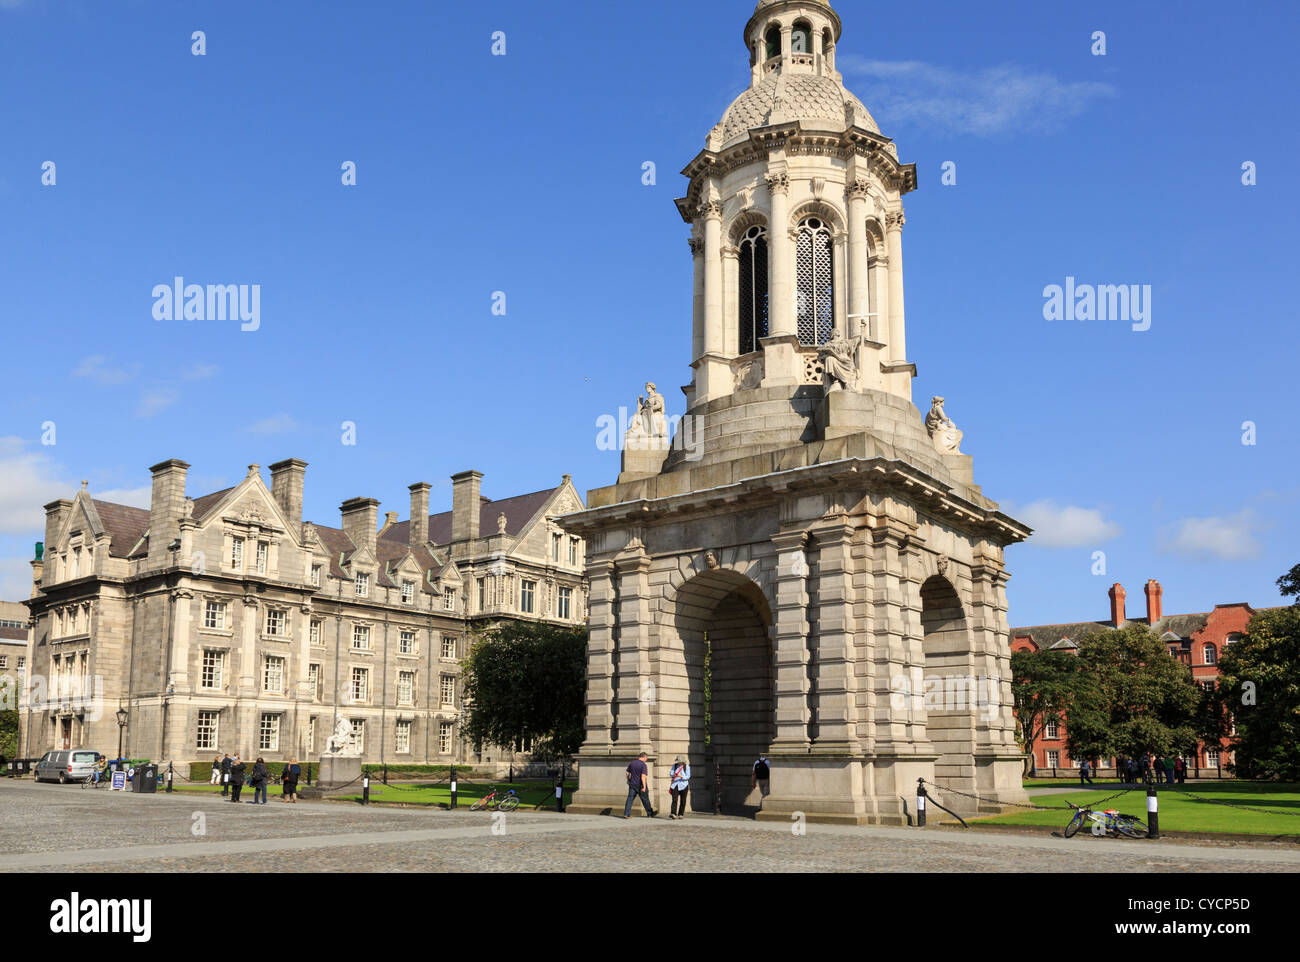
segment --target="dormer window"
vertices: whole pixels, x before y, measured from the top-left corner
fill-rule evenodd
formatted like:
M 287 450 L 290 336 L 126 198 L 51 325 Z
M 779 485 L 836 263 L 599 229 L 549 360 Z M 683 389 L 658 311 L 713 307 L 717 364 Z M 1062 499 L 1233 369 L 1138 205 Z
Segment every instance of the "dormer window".
M 368 573 L 358 572 L 355 577 L 355 597 L 367 597 L 369 589 L 369 577 Z
M 322 565 L 312 565 L 311 570 L 311 584 L 315 587 L 321 587 L 322 569 Z
M 403 581 L 401 591 L 402 602 L 405 604 L 412 604 L 414 599 L 414 582 L 409 581 Z

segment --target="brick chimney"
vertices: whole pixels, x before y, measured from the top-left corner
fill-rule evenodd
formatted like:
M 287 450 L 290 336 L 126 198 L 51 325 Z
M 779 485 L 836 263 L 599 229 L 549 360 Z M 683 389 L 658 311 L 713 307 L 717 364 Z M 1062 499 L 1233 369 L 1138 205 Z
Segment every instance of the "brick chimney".
M 1147 608 L 1147 615 L 1149 624 L 1154 626 L 1162 617 L 1162 588 L 1158 581 L 1152 579 L 1147 582 L 1145 589 Z
M 273 498 L 288 517 L 295 535 L 300 534 L 303 506 L 303 492 L 306 462 L 295 458 L 290 458 L 270 465 L 272 483 L 271 490 Z
M 428 541 L 429 495 L 431 488 L 430 484 L 423 482 L 419 482 L 410 486 L 410 509 L 409 542 L 410 547 L 417 548 L 424 546 Z
M 171 459 L 150 467 L 152 481 L 148 557 L 149 567 L 165 565 L 170 559 L 169 545 L 179 537 L 179 523 L 184 514 L 185 491 L 187 471 L 190 465 L 178 459 Z
M 376 549 L 378 508 L 380 503 L 377 499 L 357 497 L 343 502 L 340 508 L 342 519 L 342 529 L 359 551 L 365 547 L 373 555 Z
M 479 535 L 479 523 L 481 507 L 481 480 L 483 476 L 479 471 L 469 470 L 452 476 L 453 494 L 452 542 L 478 539 Z
M 1115 583 L 1108 592 L 1111 604 L 1111 622 L 1117 628 L 1122 628 L 1126 620 L 1125 600 L 1126 596 L 1125 588 L 1119 583 Z

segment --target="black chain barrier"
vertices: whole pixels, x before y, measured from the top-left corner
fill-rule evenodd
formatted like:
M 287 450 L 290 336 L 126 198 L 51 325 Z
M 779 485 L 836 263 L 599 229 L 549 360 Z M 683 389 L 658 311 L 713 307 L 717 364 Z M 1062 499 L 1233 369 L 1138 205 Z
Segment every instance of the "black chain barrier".
M 1223 805 L 1257 813 L 1273 815 L 1281 815 L 1293 817 L 1300 817 L 1300 811 L 1282 811 L 1267 809 L 1216 799 L 1208 798 L 1171 786 L 1167 786 L 1164 790 L 1175 792 L 1201 802 Z

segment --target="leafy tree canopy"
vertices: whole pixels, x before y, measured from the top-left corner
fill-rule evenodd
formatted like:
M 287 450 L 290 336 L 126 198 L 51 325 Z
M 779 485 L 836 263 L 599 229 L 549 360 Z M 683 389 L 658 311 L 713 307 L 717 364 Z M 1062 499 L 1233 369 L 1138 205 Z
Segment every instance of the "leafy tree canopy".
M 1220 677 L 1216 695 L 1224 716 L 1236 721 L 1235 772 L 1242 777 L 1300 782 L 1300 605 L 1257 612 L 1252 617 L 1243 638 L 1226 647 L 1219 661 Z M 1299 566 L 1290 573 L 1296 577 Z
M 1070 652 L 1058 650 L 1013 651 L 1011 659 L 1013 705 L 1020 729 L 1020 740 L 1028 756 L 1026 766 L 1033 765 L 1033 748 L 1050 720 L 1063 720 L 1083 690 L 1092 684 L 1092 678 L 1082 671 L 1079 660 Z

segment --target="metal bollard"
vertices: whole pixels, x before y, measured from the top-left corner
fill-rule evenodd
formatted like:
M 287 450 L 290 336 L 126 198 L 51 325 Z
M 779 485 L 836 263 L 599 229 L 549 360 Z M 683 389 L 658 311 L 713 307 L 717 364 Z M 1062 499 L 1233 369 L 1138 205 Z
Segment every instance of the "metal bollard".
M 306 766 L 306 785 L 309 786 L 311 785 L 311 764 L 309 761 Z
M 1158 808 L 1158 799 L 1157 790 L 1153 781 L 1148 778 L 1147 787 L 1148 839 L 1159 839 Z
M 923 778 L 918 778 L 917 795 L 916 801 L 917 805 L 917 823 L 918 827 L 924 827 L 926 824 L 926 800 L 927 796 Z
M 564 813 L 563 792 L 563 769 L 557 775 L 555 781 L 555 788 L 556 808 L 557 812 Z
M 450 809 L 455 810 L 457 806 L 457 776 L 454 764 L 450 769 Z
M 174 773 L 173 764 L 169 762 L 166 780 L 166 793 L 172 793 L 173 789 L 173 781 Z
M 370 786 L 370 777 L 367 768 L 363 774 L 363 794 L 362 805 L 369 805 Z

